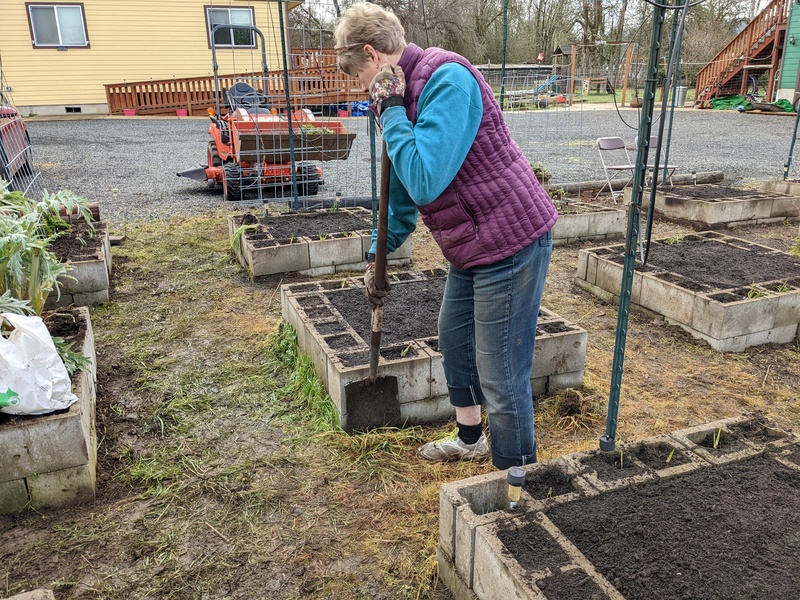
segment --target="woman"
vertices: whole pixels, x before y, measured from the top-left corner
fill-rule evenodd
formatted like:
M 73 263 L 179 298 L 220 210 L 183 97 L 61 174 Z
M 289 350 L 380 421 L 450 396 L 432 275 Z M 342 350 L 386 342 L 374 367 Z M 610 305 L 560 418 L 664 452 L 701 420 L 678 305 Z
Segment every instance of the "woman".
M 510 134 L 490 87 L 465 57 L 437 48 L 422 49 L 406 42 L 398 17 L 376 5 L 362 2 L 346 10 L 335 30 L 339 69 L 356 78 L 371 93 L 373 110 L 378 116 L 392 166 L 389 202 L 388 252 L 400 246 L 415 228 L 419 212 L 450 264 L 439 319 L 439 344 L 451 403 L 455 408 L 457 428 L 454 436 L 422 445 L 418 454 L 427 460 L 442 461 L 480 458 L 488 454 L 488 443 L 481 424 L 481 406 L 486 404 L 493 464 L 500 470 L 537 461 L 530 380 L 537 319 L 552 249 L 551 229 L 557 218 L 556 209 Z M 365 274 L 366 297 L 373 303 L 382 303 L 386 292 L 376 290 L 371 263 Z

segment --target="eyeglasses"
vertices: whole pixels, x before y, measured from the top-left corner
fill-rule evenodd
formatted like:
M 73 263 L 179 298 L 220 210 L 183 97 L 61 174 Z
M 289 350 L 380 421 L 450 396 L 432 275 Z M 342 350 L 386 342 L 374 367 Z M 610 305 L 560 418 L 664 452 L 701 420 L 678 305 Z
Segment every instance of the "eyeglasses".
M 366 44 L 362 42 L 355 42 L 357 43 L 353 43 L 342 46 L 335 47 L 333 48 L 336 53 L 341 53 L 341 52 L 355 48 L 359 46 L 363 46 Z

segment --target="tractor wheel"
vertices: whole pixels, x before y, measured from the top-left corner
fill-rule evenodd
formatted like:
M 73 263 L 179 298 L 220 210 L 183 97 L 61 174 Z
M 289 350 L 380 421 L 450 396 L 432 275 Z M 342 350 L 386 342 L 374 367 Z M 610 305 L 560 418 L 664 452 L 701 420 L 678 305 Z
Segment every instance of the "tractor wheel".
M 210 141 L 208 144 L 208 149 L 207 153 L 208 159 L 208 167 L 218 167 L 222 166 L 222 162 L 219 156 L 217 147 L 215 141 Z
M 241 166 L 237 164 L 230 163 L 223 166 L 223 196 L 226 201 L 240 201 L 243 199 Z
M 29 176 L 33 175 L 33 160 L 30 136 L 26 130 L 25 135 L 25 142 L 26 146 L 25 151 L 25 162 L 18 171 L 18 175 L 25 176 Z
M 297 169 L 297 173 L 298 195 L 303 196 L 310 196 L 317 195 L 319 191 L 319 175 L 314 165 L 300 165 Z

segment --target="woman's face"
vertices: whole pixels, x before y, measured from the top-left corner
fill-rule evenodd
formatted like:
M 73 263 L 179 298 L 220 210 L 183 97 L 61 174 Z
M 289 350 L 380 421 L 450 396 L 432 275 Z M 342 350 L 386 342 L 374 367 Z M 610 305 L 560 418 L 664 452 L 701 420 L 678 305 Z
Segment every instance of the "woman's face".
M 370 45 L 366 44 L 363 49 L 368 59 L 357 69 L 352 69 L 350 74 L 357 77 L 360 88 L 369 91 L 369 86 L 375 76 L 380 71 L 383 64 L 382 61 L 386 59 L 382 54 L 378 52 Z

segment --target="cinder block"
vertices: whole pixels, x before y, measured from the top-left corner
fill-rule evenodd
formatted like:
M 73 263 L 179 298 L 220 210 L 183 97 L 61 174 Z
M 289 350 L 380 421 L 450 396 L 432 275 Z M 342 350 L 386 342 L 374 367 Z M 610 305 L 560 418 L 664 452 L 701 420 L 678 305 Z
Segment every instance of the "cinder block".
M 332 267 L 340 263 L 358 263 L 363 261 L 361 237 L 355 234 L 343 233 L 333 233 L 322 239 L 308 239 L 310 268 L 325 267 Z
M 751 417 L 745 416 L 739 416 L 676 431 L 669 435 L 700 456 L 706 461 L 715 465 L 719 465 L 750 458 L 763 453 L 765 448 L 754 444 L 744 439 L 736 441 L 742 447 L 738 451 L 723 452 L 726 440 L 730 440 L 733 436 L 728 426 L 732 424 L 742 423 Z M 701 443 L 710 435 L 721 431 L 721 443 L 722 451 L 704 447 Z
M 607 492 L 653 480 L 656 476 L 654 471 L 645 467 L 642 463 L 635 458 L 627 445 L 621 444 L 613 453 L 604 453 L 598 450 L 593 450 L 572 454 L 563 458 L 568 462 L 572 463 L 576 471 L 593 487 L 601 492 Z M 584 463 L 585 459 L 607 455 L 616 457 L 621 451 L 623 455 L 623 464 L 630 464 L 634 470 L 633 474 L 621 476 L 613 479 L 602 477 L 598 472 Z M 621 474 L 625 469 L 620 469 Z
M 483 526 L 476 531 L 474 560 L 475 564 L 474 589 L 477 596 L 482 600 L 496 599 L 511 600 L 546 600 L 546 596 L 535 587 L 527 584 L 528 574 L 509 555 L 497 537 L 495 527 Z
M 65 506 L 86 503 L 95 499 L 95 481 L 96 465 L 93 463 L 49 472 L 32 475 L 26 479 L 29 492 L 31 507 L 36 509 Z
M 12 596 L 7 600 L 55 600 L 55 598 L 52 591 L 48 589 L 40 589 L 26 592 Z
M 28 505 L 29 497 L 25 479 L 17 479 L 0 483 L 0 515 L 14 514 L 23 511 Z
M 455 600 L 479 600 L 474 593 L 460 578 L 457 573 L 452 558 L 448 556 L 443 552 L 441 547 L 437 547 L 436 554 L 438 569 L 438 575 L 453 595 Z

